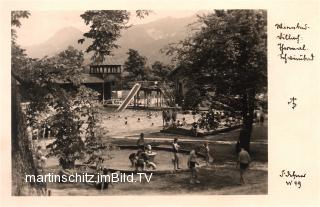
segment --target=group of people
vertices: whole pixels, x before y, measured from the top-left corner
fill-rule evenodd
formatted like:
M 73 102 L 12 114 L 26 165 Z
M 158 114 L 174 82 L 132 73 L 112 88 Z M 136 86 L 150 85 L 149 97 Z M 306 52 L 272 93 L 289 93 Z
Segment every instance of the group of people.
M 173 110 L 165 110 L 163 111 L 162 112 L 163 126 L 164 128 L 169 127 L 175 124 L 177 119 L 177 111 Z
M 197 167 L 199 164 L 197 154 L 201 151 L 205 158 L 206 166 L 213 162 L 212 152 L 208 142 L 206 142 L 200 147 L 195 147 L 190 151 L 187 165 L 191 172 L 190 177 L 190 184 L 197 183 L 201 183 L 198 179 L 198 171 Z M 146 150 L 145 149 L 144 135 L 142 132 L 137 142 L 139 148 L 138 152 L 133 156 L 132 154 L 132 159 L 130 159 L 132 165 L 137 167 L 141 166 L 142 170 L 147 165 L 151 166 L 155 169 L 156 167 L 154 162 L 149 160 L 148 152 L 152 154 L 151 145 L 147 145 Z M 251 158 L 248 152 L 242 147 L 240 147 L 238 153 L 237 165 L 236 166 L 240 171 L 240 184 L 245 184 L 244 173 L 248 168 L 251 161 Z M 178 142 L 178 138 L 173 139 L 172 148 L 173 156 L 172 160 L 174 171 L 181 169 L 180 166 L 180 155 L 179 157 L 181 147 Z
M 157 112 L 153 113 L 151 112 L 147 112 L 146 118 L 148 119 L 152 119 L 152 116 L 157 117 L 158 117 L 159 113 Z M 129 123 L 128 117 L 124 117 L 125 121 L 124 119 L 124 125 L 128 125 Z M 140 122 L 141 120 L 141 119 L 139 116 L 137 119 L 137 122 Z M 154 126 L 154 122 L 152 122 L 151 125 Z M 108 119 L 110 120 L 111 119 L 110 115 Z M 121 118 L 120 114 L 118 117 L 119 118 Z
M 197 148 L 195 148 L 190 151 L 190 152 L 188 160 L 188 168 L 189 168 L 191 172 L 190 181 L 191 184 L 195 183 L 199 183 L 201 182 L 197 179 L 198 177 L 198 171 L 196 167 L 196 165 L 199 165 L 199 163 L 197 160 Z M 178 138 L 175 138 L 172 144 L 173 151 L 174 155 L 174 157 L 172 160 L 172 161 L 174 165 L 174 169 L 175 171 L 180 169 L 179 163 L 180 164 L 179 154 L 180 146 L 178 143 Z
M 154 152 L 152 152 L 152 148 L 150 144 L 146 145 L 144 138 L 144 134 L 142 132 L 137 142 L 138 151 L 129 155 L 129 159 L 133 168 L 134 166 L 138 172 L 139 169 L 143 170 L 146 168 L 153 167 L 151 168 L 156 169 L 156 165 L 151 158 L 153 158 Z M 187 165 L 190 170 L 191 174 L 190 179 L 190 183 L 201 183 L 198 179 L 198 170 L 195 166 L 199 165 L 197 154 L 201 150 L 203 149 L 207 166 L 209 165 L 211 156 L 210 147 L 207 141 L 202 147 L 196 147 L 190 151 Z M 172 148 L 173 156 L 172 160 L 174 171 L 180 170 L 180 149 L 181 147 L 178 142 L 178 138 L 173 139 Z
M 190 169 L 191 174 L 190 175 L 190 182 L 191 184 L 196 183 L 200 183 L 200 181 L 198 179 L 198 169 L 195 167 L 199 164 L 197 155 L 201 149 L 202 148 L 196 147 L 190 151 L 187 164 L 189 169 Z M 175 171 L 180 169 L 180 161 L 179 154 L 180 146 L 178 143 L 178 138 L 175 138 L 172 144 L 173 152 L 174 156 L 172 160 L 174 167 L 174 169 Z M 208 166 L 210 162 L 210 159 L 211 155 L 209 146 L 207 142 L 201 147 L 204 149 L 204 153 L 206 162 L 207 167 Z
M 236 167 L 237 169 L 239 166 L 240 178 L 240 183 L 241 185 L 246 184 L 246 182 L 244 178 L 244 175 L 247 169 L 248 169 L 251 162 L 251 158 L 249 153 L 242 147 L 241 146 L 238 152 L 238 155 Z M 201 183 L 199 182 L 201 181 L 197 180 L 198 174 L 198 170 L 195 166 L 200 164 L 197 160 L 197 154 L 200 150 L 201 148 L 196 147 L 191 150 L 191 151 L 189 155 L 188 164 L 188 166 L 191 171 L 190 184 L 197 183 Z M 174 156 L 174 169 L 180 169 L 179 166 L 179 160 L 178 151 L 180 147 L 178 144 L 178 139 L 175 139 L 172 145 L 173 146 Z M 208 142 L 207 142 L 201 147 L 203 148 L 206 164 L 208 166 L 210 162 L 210 159 L 212 155 Z M 212 161 L 213 163 L 213 159 L 212 157 Z
M 136 171 L 141 170 L 143 170 L 147 168 L 151 168 L 154 170 L 156 169 L 157 165 L 153 162 L 153 158 L 155 155 L 155 154 L 152 150 L 152 148 L 150 144 L 146 145 L 144 139 L 144 135 L 145 134 L 141 133 L 139 138 L 137 142 L 138 150 L 136 153 L 132 153 L 129 155 L 129 159 L 132 167 L 135 167 Z
M 137 172 L 139 169 L 143 170 L 146 168 L 153 167 L 151 168 L 156 169 L 156 165 L 151 158 L 152 156 L 156 154 L 152 151 L 152 148 L 150 144 L 146 145 L 144 139 L 144 135 L 145 134 L 141 133 L 139 138 L 137 141 L 138 151 L 129 155 L 129 159 L 131 163 L 132 167 L 135 167 Z M 199 163 L 198 161 L 197 154 L 200 150 L 199 148 L 195 148 L 190 151 L 187 165 L 191 172 L 190 183 L 199 183 L 201 182 L 197 179 L 198 175 L 198 171 L 196 167 Z M 174 171 L 181 169 L 180 166 L 180 146 L 178 143 L 178 138 L 173 139 L 172 148 L 173 155 L 172 162 L 174 167 Z M 206 164 L 208 165 L 210 161 L 210 149 L 208 143 L 205 143 L 203 146 L 205 153 L 206 160 Z
M 182 121 L 178 120 L 177 121 L 176 123 L 173 123 L 173 127 L 186 127 L 188 125 L 186 121 L 185 117 L 183 117 Z

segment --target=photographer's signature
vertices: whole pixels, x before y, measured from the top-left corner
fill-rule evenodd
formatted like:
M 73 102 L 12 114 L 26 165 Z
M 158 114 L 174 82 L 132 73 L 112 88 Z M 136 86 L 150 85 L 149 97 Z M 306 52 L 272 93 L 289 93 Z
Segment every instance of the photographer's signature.
M 282 170 L 280 175 L 279 176 L 286 179 L 285 182 L 287 186 L 296 186 L 297 188 L 301 188 L 302 186 L 302 180 L 306 178 L 306 173 L 298 173 L 295 171 L 286 170 Z

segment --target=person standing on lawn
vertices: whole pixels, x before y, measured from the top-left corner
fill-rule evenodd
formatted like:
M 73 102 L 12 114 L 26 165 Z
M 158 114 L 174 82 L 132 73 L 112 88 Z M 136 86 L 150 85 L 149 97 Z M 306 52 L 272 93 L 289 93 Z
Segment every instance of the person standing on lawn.
M 245 172 L 248 168 L 251 161 L 251 158 L 248 152 L 243 148 L 241 148 L 239 153 L 238 156 L 237 166 L 236 166 L 237 168 L 240 163 L 240 183 L 241 185 L 246 183 L 244 178 L 244 174 Z
M 198 177 L 198 168 L 197 170 L 196 165 L 200 165 L 199 164 L 197 160 L 197 156 L 196 154 L 197 150 L 195 149 L 191 150 L 191 151 L 189 155 L 188 162 L 188 166 L 191 171 L 190 184 L 199 183 L 201 182 L 197 179 Z
M 179 157 L 178 152 L 179 154 L 180 145 L 178 143 L 178 138 L 175 138 L 172 144 L 174 156 L 173 161 L 172 159 L 174 166 L 174 170 L 176 170 L 180 169 L 179 164 Z
M 210 153 L 210 149 L 209 144 L 208 142 L 205 142 L 203 146 L 205 154 L 206 164 L 206 166 L 209 166 L 210 162 L 210 157 L 211 157 Z
M 137 145 L 139 149 L 145 150 L 145 146 L 144 133 L 141 133 L 139 139 L 137 141 Z

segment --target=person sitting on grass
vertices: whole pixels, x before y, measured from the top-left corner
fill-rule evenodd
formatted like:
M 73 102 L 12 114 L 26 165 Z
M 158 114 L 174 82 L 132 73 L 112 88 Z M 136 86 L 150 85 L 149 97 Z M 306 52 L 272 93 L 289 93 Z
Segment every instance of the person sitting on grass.
M 145 154 L 143 150 L 141 149 L 140 148 L 136 154 L 135 160 L 136 158 L 135 167 L 137 172 L 139 169 L 139 167 L 142 172 L 144 170 L 146 165 L 145 158 Z
M 132 153 L 129 155 L 129 159 L 131 163 L 131 165 L 133 168 L 136 164 L 137 158 L 136 160 L 137 154 L 136 153 Z
M 148 154 L 141 149 L 139 149 L 137 153 L 134 153 L 130 154 L 129 159 L 131 163 L 131 165 L 135 167 L 137 172 L 140 168 L 140 170 L 144 170 L 147 166 L 147 168 L 152 167 L 154 171 L 155 170 L 157 166 L 156 165 L 154 162 L 150 161 Z
M 147 149 L 145 153 L 147 155 L 145 160 L 146 164 L 147 167 L 151 167 L 155 170 L 157 166 L 156 165 L 155 163 L 150 160 L 150 156 L 153 156 L 154 154 L 152 150 L 152 149 L 151 145 L 147 145 Z
M 197 148 L 192 149 L 189 155 L 188 162 L 188 166 L 191 172 L 190 180 L 190 184 L 199 183 L 201 182 L 197 179 L 198 177 L 198 168 L 197 170 L 196 165 L 200 165 L 199 164 L 197 160 L 197 154 L 196 156 L 197 151 Z
M 156 165 L 154 162 L 150 161 L 149 157 L 145 154 L 147 153 L 143 153 L 144 160 L 145 162 L 145 166 L 148 168 L 152 167 L 153 170 L 155 170 L 157 166 Z
M 251 161 L 251 158 L 248 152 L 243 148 L 241 148 L 239 153 L 238 155 L 238 159 L 236 167 L 237 168 L 240 163 L 240 183 L 241 185 L 246 183 L 244 178 L 244 174 L 245 172 L 248 168 Z
M 153 154 L 151 145 L 149 143 L 146 148 L 146 154 L 149 155 Z

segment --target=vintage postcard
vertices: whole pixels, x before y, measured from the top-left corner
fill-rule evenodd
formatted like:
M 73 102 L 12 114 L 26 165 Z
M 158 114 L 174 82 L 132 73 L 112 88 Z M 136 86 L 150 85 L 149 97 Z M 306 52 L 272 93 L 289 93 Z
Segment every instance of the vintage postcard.
M 319 137 L 318 128 L 320 80 L 319 65 L 319 1 L 272 1 L 268 2 L 250 1 L 228 2 L 200 1 L 196 2 L 116 1 L 111 2 L 95 1 L 1 1 L 2 46 L 1 51 L 3 93 L 5 98 L 1 104 L 3 115 L 1 151 L 1 202 L 9 206 L 109 205 L 122 206 L 207 206 L 211 205 L 234 206 L 260 205 L 265 206 L 319 206 Z

